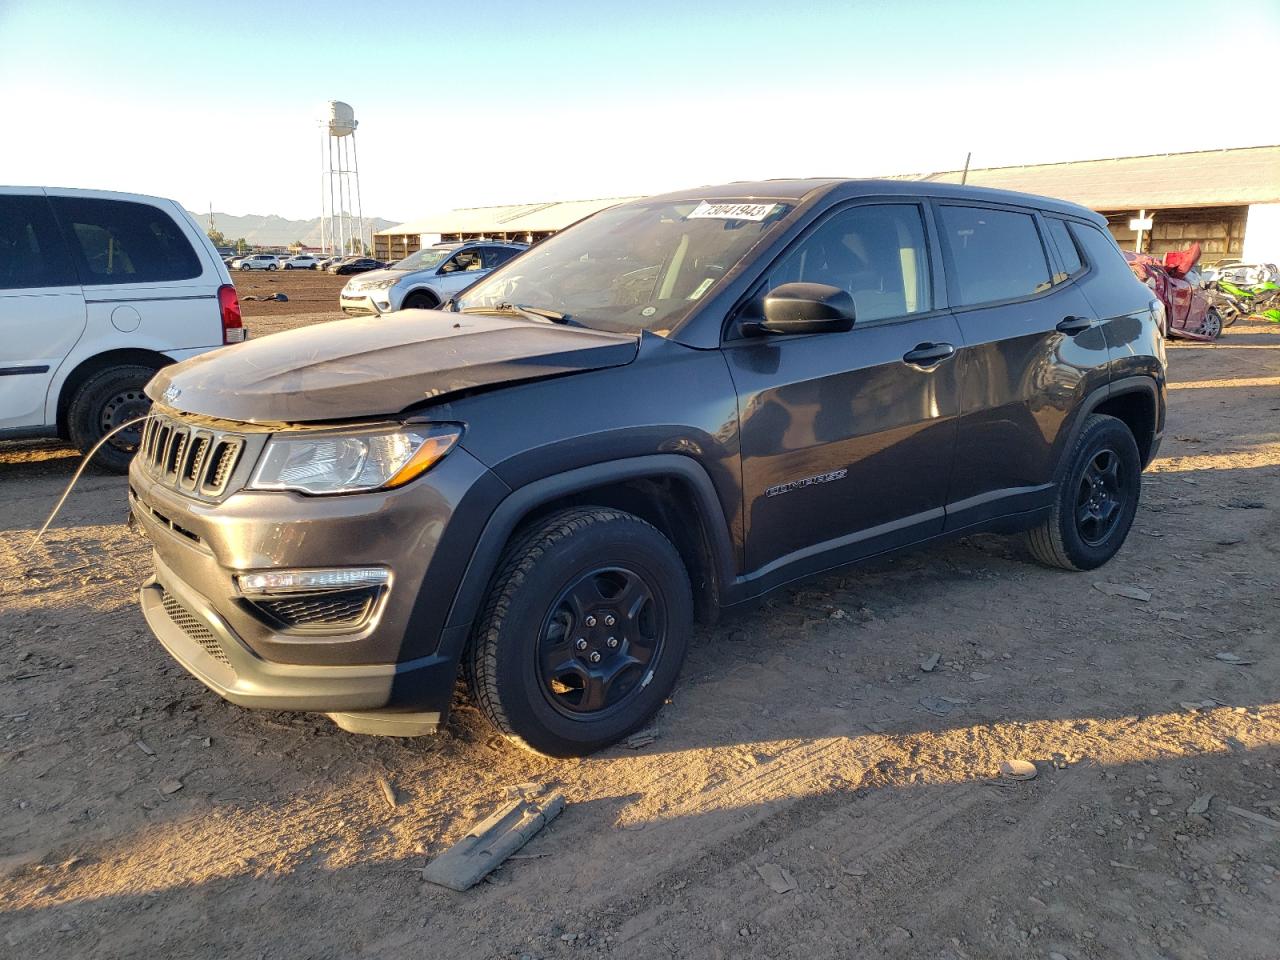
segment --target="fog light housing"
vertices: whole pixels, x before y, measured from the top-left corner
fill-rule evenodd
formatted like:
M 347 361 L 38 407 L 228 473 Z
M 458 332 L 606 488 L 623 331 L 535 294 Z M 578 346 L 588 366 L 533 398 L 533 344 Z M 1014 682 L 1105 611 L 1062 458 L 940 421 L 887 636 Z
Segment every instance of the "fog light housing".
M 377 567 L 348 567 L 344 568 L 331 568 L 284 570 L 270 570 L 244 573 L 235 575 L 237 587 L 245 596 L 265 596 L 296 593 L 319 593 L 342 590 L 385 587 L 391 578 L 388 569 Z
M 235 579 L 242 596 L 238 603 L 270 628 L 283 634 L 318 639 L 328 636 L 344 640 L 356 639 L 352 635 L 371 625 L 383 605 L 390 579 L 389 571 L 379 567 L 342 568 L 256 571 L 236 575 Z

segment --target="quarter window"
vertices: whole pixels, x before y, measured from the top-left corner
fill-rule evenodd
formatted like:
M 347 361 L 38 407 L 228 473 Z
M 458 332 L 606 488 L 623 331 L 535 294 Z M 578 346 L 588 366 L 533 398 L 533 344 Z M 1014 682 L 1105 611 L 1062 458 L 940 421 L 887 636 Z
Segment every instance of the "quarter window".
M 81 282 L 86 285 L 173 281 L 194 278 L 202 273 L 202 265 L 190 243 L 173 219 L 159 208 L 143 203 L 80 197 L 51 197 L 50 201 L 69 241 L 81 275 Z
M 950 253 L 951 265 L 958 294 L 958 307 L 1032 296 L 1050 287 L 1050 271 L 1034 218 L 1028 214 L 985 208 L 943 205 L 940 209 L 943 239 Z
M 768 289 L 790 282 L 822 283 L 848 290 L 854 301 L 856 323 L 863 323 L 932 310 L 927 249 L 920 207 L 912 203 L 856 206 L 836 214 L 811 233 L 770 272 Z
M 1065 221 L 1050 217 L 1045 220 L 1049 234 L 1056 248 L 1064 269 L 1064 273 L 1054 276 L 1054 283 L 1061 282 L 1079 272 L 1083 266 L 1078 250 Z
M 77 285 L 78 280 L 45 198 L 41 196 L 0 195 L 0 289 L 21 289 Z
M 1109 264 L 1113 267 L 1119 266 L 1127 273 L 1128 267 L 1114 239 L 1107 233 L 1096 227 L 1079 223 L 1072 223 L 1070 230 L 1078 241 L 1090 263 L 1096 268 L 1103 269 Z

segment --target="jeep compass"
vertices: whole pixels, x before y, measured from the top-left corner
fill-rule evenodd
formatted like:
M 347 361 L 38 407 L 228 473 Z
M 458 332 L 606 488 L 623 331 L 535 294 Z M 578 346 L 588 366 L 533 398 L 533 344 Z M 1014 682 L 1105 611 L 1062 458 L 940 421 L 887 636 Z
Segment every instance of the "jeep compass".
M 184 667 L 224 698 L 245 706 L 325 712 L 347 731 L 408 735 L 434 732 L 445 719 L 460 667 L 484 716 L 513 742 L 552 756 L 583 755 L 616 741 L 650 719 L 675 685 L 694 622 L 826 569 L 978 531 L 1024 534 L 1036 560 L 1068 571 L 1097 568 L 1121 549 L 1138 505 L 1141 472 L 1155 455 L 1165 426 L 1165 360 L 1160 305 L 1132 274 L 1100 215 L 1070 203 L 1020 194 L 931 183 L 804 179 L 706 187 L 622 204 L 594 215 L 509 260 L 437 310 L 416 309 L 279 333 L 165 367 L 146 389 L 155 402 L 130 472 L 130 505 L 154 545 L 155 576 L 141 588 L 142 609 L 157 638 Z

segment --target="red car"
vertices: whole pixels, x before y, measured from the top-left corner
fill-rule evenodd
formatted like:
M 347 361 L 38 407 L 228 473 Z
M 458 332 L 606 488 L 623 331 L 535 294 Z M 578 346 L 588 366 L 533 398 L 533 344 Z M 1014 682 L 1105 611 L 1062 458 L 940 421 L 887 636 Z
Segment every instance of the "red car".
M 1206 296 L 1202 289 L 1195 269 L 1200 257 L 1200 244 L 1193 244 L 1189 249 L 1165 253 L 1163 260 L 1156 256 L 1124 252 L 1124 256 L 1134 274 L 1148 286 L 1165 307 L 1165 320 L 1162 331 L 1166 337 L 1184 338 L 1202 341 L 1213 341 L 1219 337 L 1223 328 L 1222 317 Z

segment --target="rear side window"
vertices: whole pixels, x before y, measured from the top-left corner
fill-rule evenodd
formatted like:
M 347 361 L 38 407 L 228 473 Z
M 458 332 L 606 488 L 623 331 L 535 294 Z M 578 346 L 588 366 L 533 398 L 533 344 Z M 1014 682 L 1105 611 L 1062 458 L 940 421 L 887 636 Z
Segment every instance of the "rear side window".
M 1112 270 L 1130 274 L 1128 265 L 1115 242 L 1109 234 L 1094 226 L 1072 222 L 1070 229 L 1091 264 L 1101 270 Z
M 125 201 L 72 197 L 51 197 L 50 201 L 71 244 L 83 284 L 92 285 L 185 280 L 199 276 L 202 271 L 201 262 L 180 228 L 165 212 L 151 205 Z
M 79 283 L 45 196 L 0 195 L 0 289 L 19 289 L 75 285 Z
M 483 256 L 485 269 L 490 269 L 495 268 L 513 257 L 517 251 L 511 248 L 497 247 L 484 248 Z
M 1045 220 L 1050 237 L 1058 253 L 1065 272 L 1054 277 L 1054 283 L 1063 281 L 1079 272 L 1083 266 L 1078 250 L 1065 221 L 1050 217 Z
M 957 306 L 970 305 L 1028 297 L 1043 291 L 1050 286 L 1050 271 L 1033 215 L 985 208 L 944 205 L 940 209 L 943 239 L 950 254 L 951 265 L 958 294 Z

